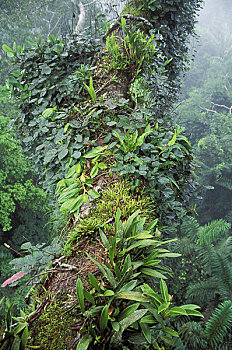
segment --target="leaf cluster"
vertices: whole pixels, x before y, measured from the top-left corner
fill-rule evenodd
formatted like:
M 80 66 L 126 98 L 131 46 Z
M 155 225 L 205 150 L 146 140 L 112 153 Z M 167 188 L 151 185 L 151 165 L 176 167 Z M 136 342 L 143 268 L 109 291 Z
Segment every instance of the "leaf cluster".
M 80 310 L 85 321 L 81 331 L 82 337 L 76 349 L 81 349 L 86 343 L 86 350 L 91 343 L 97 349 L 105 343 L 110 343 L 112 347 L 127 342 L 131 344 L 149 344 L 153 348 L 158 349 L 161 342 L 172 344 L 172 337 L 178 337 L 178 333 L 169 327 L 166 320 L 181 315 L 202 316 L 195 305 L 184 305 L 180 307 L 171 307 L 172 296 L 168 294 L 167 286 L 163 279 L 171 272 L 161 264 L 161 258 L 179 256 L 162 247 L 171 241 L 160 241 L 157 230 L 155 235 L 151 234 L 157 223 L 157 219 L 144 228 L 146 218 L 139 218 L 139 211 L 134 212 L 123 224 L 120 219 L 121 212 L 118 208 L 115 219 L 114 235 L 108 237 L 100 228 L 100 236 L 103 244 L 109 255 L 109 263 L 101 263 L 87 253 L 88 257 L 101 271 L 101 278 L 97 280 L 93 274 L 89 273 L 87 281 L 89 286 L 86 290 L 79 277 L 76 284 L 77 297 Z M 160 279 L 160 287 L 152 288 L 144 281 L 148 281 L 147 276 Z M 122 336 L 130 327 L 129 338 Z

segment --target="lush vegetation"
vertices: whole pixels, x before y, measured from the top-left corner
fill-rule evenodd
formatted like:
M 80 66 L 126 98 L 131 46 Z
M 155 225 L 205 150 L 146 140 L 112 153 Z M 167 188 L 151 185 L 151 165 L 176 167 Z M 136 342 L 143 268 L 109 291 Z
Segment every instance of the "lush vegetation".
M 196 11 L 201 7 L 201 1 L 139 0 L 127 2 L 123 7 L 122 16 L 111 26 L 105 22 L 105 35 L 102 42 L 98 25 L 102 9 L 94 4 L 98 20 L 93 24 L 90 11 L 85 15 L 91 26 L 72 36 L 76 23 L 74 5 L 57 1 L 56 12 L 46 0 L 43 4 L 31 1 L 30 9 L 19 4 L 20 11 L 10 11 L 11 4 L 6 3 L 5 8 L 13 18 L 21 17 L 17 23 L 19 39 L 25 44 L 3 42 L 3 49 L 13 64 L 7 83 L 8 91 L 2 89 L 0 150 L 1 154 L 0 201 L 5 201 L 1 217 L 2 241 L 12 248 L 14 260 L 5 246 L 1 252 L 5 262 L 10 261 L 15 273 L 8 280 L 9 268 L 6 264 L 2 268 L 2 289 L 19 284 L 18 291 L 27 284 L 29 290 L 23 307 L 15 297 L 21 315 L 16 318 L 12 316 L 14 303 L 6 297 L 0 299 L 2 335 L 0 345 L 2 349 L 127 349 L 230 349 L 232 317 L 232 272 L 231 268 L 230 141 L 230 50 L 226 46 L 222 60 L 218 55 L 218 50 L 210 40 L 203 60 L 198 58 L 186 82 L 182 101 L 177 115 L 172 112 L 180 89 L 180 83 L 188 63 L 189 35 L 194 33 Z M 36 14 L 36 35 L 24 41 L 25 24 L 30 27 L 29 14 L 32 9 Z M 48 195 L 51 214 L 50 224 L 45 226 Z M 63 16 L 65 6 L 65 14 L 72 10 L 72 23 Z M 18 104 L 8 107 L 9 96 Z M 174 123 L 175 117 L 185 129 Z M 46 40 L 42 33 L 50 34 Z M 4 29 L 8 36 L 11 30 Z M 225 0 L 222 6 L 229 6 Z

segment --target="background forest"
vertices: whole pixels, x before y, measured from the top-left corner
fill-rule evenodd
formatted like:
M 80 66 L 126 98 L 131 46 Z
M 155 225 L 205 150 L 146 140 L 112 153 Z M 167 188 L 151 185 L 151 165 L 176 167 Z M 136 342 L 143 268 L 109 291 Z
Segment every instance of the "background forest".
M 146 216 L 155 215 L 159 221 L 157 228 L 167 240 L 167 249 L 152 258 L 152 263 L 158 265 L 156 275 L 152 274 L 156 287 L 159 283 L 163 300 L 158 313 L 152 314 L 159 326 L 150 331 L 151 317 L 138 322 L 142 335 L 136 335 L 138 349 L 153 348 L 157 349 L 196 350 L 207 349 L 230 350 L 232 342 L 232 239 L 231 235 L 232 213 L 232 143 L 231 139 L 232 125 L 232 26 L 231 22 L 232 4 L 230 0 L 207 0 L 200 12 L 199 22 L 195 29 L 197 34 L 188 42 L 189 52 L 173 52 L 163 44 L 166 34 L 154 33 L 161 49 L 152 53 L 157 59 L 151 63 L 157 67 L 155 76 L 149 79 L 144 72 L 143 79 L 148 79 L 148 86 L 135 78 L 130 91 L 135 109 L 139 106 L 145 109 L 150 102 L 150 111 L 155 106 L 158 126 L 162 132 L 155 131 L 163 157 L 162 162 L 150 156 L 147 150 L 157 145 L 146 139 L 151 132 L 149 128 L 142 125 L 141 143 L 144 163 L 139 165 L 140 154 L 132 144 L 132 139 L 122 115 L 119 121 L 115 118 L 114 108 L 125 109 L 127 104 L 123 99 L 119 101 L 120 107 L 111 106 L 111 119 L 104 120 L 109 127 L 116 125 L 118 129 L 115 134 L 103 135 L 104 142 L 111 142 L 114 136 L 119 143 L 117 165 L 112 169 L 126 177 L 126 187 L 136 194 L 136 186 L 141 186 L 141 176 L 145 176 L 150 185 L 152 199 L 163 206 L 153 205 L 152 210 L 145 204 L 151 200 L 146 193 L 139 205 L 133 202 L 127 207 L 129 192 L 120 186 L 115 190 L 123 194 L 125 209 L 121 216 L 122 222 L 139 208 L 146 211 Z M 126 1 L 83 1 L 86 10 L 85 31 L 80 33 L 78 39 L 70 40 L 67 48 L 63 42 L 76 28 L 80 9 L 75 1 L 24 1 L 6 0 L 0 7 L 0 42 L 3 49 L 0 53 L 0 246 L 0 284 L 17 272 L 22 272 L 24 276 L 0 289 L 0 298 L 6 296 L 10 299 L 2 301 L 2 317 L 20 314 L 23 320 L 15 334 L 21 334 L 20 345 L 22 349 L 27 325 L 24 301 L 25 296 L 38 280 L 31 280 L 33 274 L 42 274 L 45 268 L 52 269 L 52 260 L 58 257 L 61 251 L 67 256 L 72 256 L 72 248 L 77 240 L 77 233 L 70 233 L 70 219 L 67 208 L 75 215 L 74 206 L 79 211 L 79 203 L 69 201 L 74 199 L 62 186 L 67 184 L 78 171 L 74 162 L 80 162 L 81 156 L 91 142 L 91 132 L 98 130 L 98 124 L 89 122 L 80 129 L 77 119 L 65 121 L 65 114 L 76 113 L 93 117 L 97 120 L 104 109 L 102 101 L 98 101 L 91 81 L 93 68 L 91 54 L 99 51 L 102 36 L 112 20 L 117 18 Z M 200 310 L 204 317 L 200 318 L 195 309 L 162 324 L 162 307 L 173 299 L 176 309 L 183 304 L 200 306 Z M 26 72 L 35 70 L 37 53 L 41 46 L 45 58 L 38 76 L 27 74 L 21 80 L 19 65 L 26 62 Z M 103 157 L 91 169 L 91 179 L 107 167 L 102 148 Z M 92 232 L 102 226 L 96 221 L 82 223 L 79 231 Z M 95 104 L 90 116 L 83 105 L 87 92 Z M 157 185 L 146 177 L 151 165 L 158 170 Z M 83 179 L 84 193 L 94 200 L 98 198 L 98 192 L 90 189 Z M 127 168 L 123 163 L 126 140 L 130 144 Z M 138 311 L 132 303 L 123 312 L 129 317 Z M 28 92 L 24 82 L 26 78 L 32 94 L 32 103 L 26 106 Z M 42 293 L 35 289 L 33 302 L 37 306 Z M 101 349 L 102 329 L 99 338 L 95 337 L 95 349 Z M 113 243 L 109 243 L 103 233 L 101 237 L 106 248 L 112 249 Z M 174 152 L 175 158 L 166 151 L 166 146 L 174 147 L 180 144 Z M 83 343 L 79 349 L 87 349 L 90 342 L 85 334 Z M 105 290 L 103 285 L 101 289 L 104 296 L 111 297 L 112 288 Z M 87 152 L 87 163 L 99 154 Z M 158 327 L 160 340 L 152 343 L 152 337 L 156 336 Z M 77 293 L 77 298 L 82 312 L 82 295 Z M 49 75 L 50 82 L 45 88 L 40 88 Z M 98 318 L 103 320 L 106 309 L 102 308 Z M 87 290 L 84 297 L 90 304 L 92 300 Z M 155 92 L 152 102 L 149 93 L 150 86 Z M 149 237 L 151 225 L 142 230 Z M 114 202 L 107 190 L 105 200 Z M 173 120 L 164 119 L 163 114 L 169 114 Z M 124 140 L 119 131 L 125 127 Z M 105 230 L 113 230 L 109 221 Z M 150 295 L 148 289 L 143 289 L 143 295 Z M 92 144 L 99 149 L 104 143 Z M 134 124 L 141 122 L 138 114 Z M 108 41 L 108 48 L 116 44 Z M 171 123 L 180 125 L 172 129 Z M 45 296 L 49 299 L 49 292 L 45 290 Z M 22 61 L 18 58 L 25 51 Z M 107 328 L 100 321 L 100 328 Z M 167 0 L 163 6 L 171 6 Z M 172 166 L 174 161 L 178 163 L 178 167 Z M 185 188 L 182 194 L 179 184 Z M 98 291 L 93 278 L 92 285 Z M 131 174 L 137 180 L 131 181 Z M 147 46 L 143 53 L 146 58 Z M 129 291 L 135 290 L 131 284 Z M 100 208 L 96 215 L 101 216 Z M 63 72 L 64 61 L 67 66 Z M 166 283 L 162 284 L 167 275 Z

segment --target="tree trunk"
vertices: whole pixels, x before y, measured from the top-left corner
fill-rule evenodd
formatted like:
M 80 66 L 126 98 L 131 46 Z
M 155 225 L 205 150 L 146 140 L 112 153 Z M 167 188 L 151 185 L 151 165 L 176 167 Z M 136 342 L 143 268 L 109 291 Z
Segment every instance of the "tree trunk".
M 93 130 L 86 128 L 90 137 L 85 144 L 86 152 L 69 171 L 67 177 L 58 183 L 57 192 L 62 205 L 60 209 L 70 211 L 69 232 L 65 241 L 62 255 L 52 263 L 52 268 L 35 293 L 29 296 L 36 310 L 29 320 L 29 333 L 28 350 L 33 346 L 42 350 L 85 349 L 116 349 L 143 349 L 145 344 L 157 342 L 160 335 L 166 335 L 165 326 L 160 326 L 168 316 L 164 315 L 161 322 L 158 315 L 149 314 L 145 306 L 151 302 L 147 295 L 151 286 L 167 304 L 171 300 L 163 280 L 160 283 L 161 292 L 157 284 L 171 271 L 165 267 L 158 257 L 168 257 L 168 250 L 162 250 L 158 247 L 165 242 L 160 239 L 160 230 L 165 225 L 173 225 L 186 209 L 183 203 L 187 201 L 192 184 L 191 156 L 191 148 L 186 138 L 180 135 L 180 129 L 166 126 L 171 120 L 154 113 L 157 103 L 157 94 L 161 94 L 158 83 L 163 80 L 165 59 L 159 55 L 154 36 L 148 33 L 154 26 L 154 14 L 146 2 L 133 0 L 126 6 L 121 17 L 109 29 L 105 37 L 106 46 L 95 59 L 95 68 L 86 87 L 86 101 L 75 107 L 77 111 L 73 119 L 83 123 L 89 120 L 96 126 Z M 146 315 L 155 322 L 156 328 L 150 330 L 147 323 L 140 321 Z M 76 191 L 76 198 L 71 197 L 72 191 Z

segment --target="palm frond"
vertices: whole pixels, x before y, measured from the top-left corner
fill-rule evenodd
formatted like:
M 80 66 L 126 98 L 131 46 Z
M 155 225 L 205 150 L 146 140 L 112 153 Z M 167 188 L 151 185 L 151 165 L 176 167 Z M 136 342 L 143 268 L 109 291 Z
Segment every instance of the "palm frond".
M 205 331 L 204 333 L 207 340 L 209 341 L 210 345 L 216 349 L 218 345 L 222 345 L 225 338 L 230 332 L 230 331 L 232 324 L 232 302 L 228 300 L 222 303 L 215 309 L 210 318 L 207 322 L 206 325 Z
M 217 238 L 221 237 L 230 230 L 231 226 L 231 224 L 227 223 L 224 219 L 219 219 L 200 227 L 197 233 L 197 243 L 201 245 L 208 245 L 215 241 Z
M 209 278 L 206 280 L 197 282 L 197 283 L 190 284 L 187 289 L 186 296 L 186 298 L 196 302 L 203 305 L 204 303 L 209 301 L 210 300 L 214 299 L 215 296 L 218 290 L 218 283 L 217 279 L 213 278 Z

